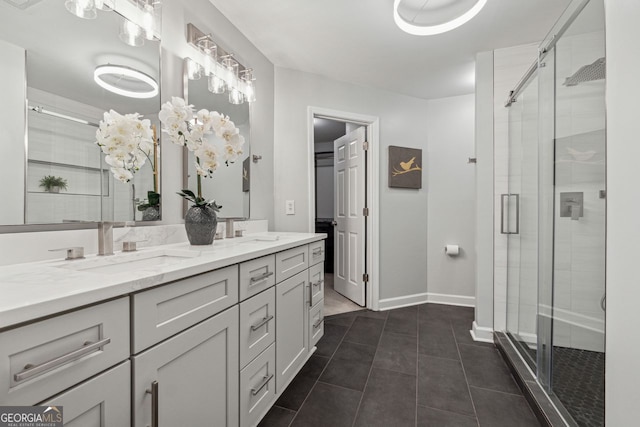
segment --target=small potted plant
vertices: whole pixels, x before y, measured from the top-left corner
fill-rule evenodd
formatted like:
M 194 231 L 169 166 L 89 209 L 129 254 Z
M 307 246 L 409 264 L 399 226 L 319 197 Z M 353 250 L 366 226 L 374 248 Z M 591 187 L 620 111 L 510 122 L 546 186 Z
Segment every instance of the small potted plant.
M 59 193 L 60 189 L 67 190 L 67 184 L 68 186 L 67 180 L 61 177 L 51 176 L 53 175 L 48 175 L 41 178 L 39 186 L 43 187 L 46 192 Z

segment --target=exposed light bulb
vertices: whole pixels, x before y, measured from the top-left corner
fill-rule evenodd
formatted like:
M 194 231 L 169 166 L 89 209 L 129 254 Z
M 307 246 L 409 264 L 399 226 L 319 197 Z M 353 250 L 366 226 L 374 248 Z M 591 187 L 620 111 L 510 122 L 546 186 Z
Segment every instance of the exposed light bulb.
M 193 60 L 189 58 L 187 58 L 187 76 L 189 80 L 197 80 L 201 78 L 202 74 L 202 67 L 198 63 Z
M 226 84 L 223 79 L 212 73 L 213 74 L 209 75 L 208 82 L 208 90 L 213 93 L 216 94 L 221 94 L 225 92 L 226 88 Z
M 142 26 L 145 32 L 145 37 L 149 40 L 153 40 L 154 36 L 154 10 L 152 5 L 148 3 L 144 5 L 143 9 L 142 22 Z
M 247 102 L 251 103 L 256 101 L 255 87 L 253 81 L 249 80 L 250 81 L 246 81 L 245 93 L 245 97 Z
M 95 0 L 66 0 L 65 5 L 66 9 L 78 17 L 85 19 L 95 19 L 97 16 Z
M 120 39 L 127 44 L 134 47 L 138 46 L 142 46 L 144 43 L 144 39 L 141 27 L 125 18 L 124 17 L 121 24 L 120 33 Z

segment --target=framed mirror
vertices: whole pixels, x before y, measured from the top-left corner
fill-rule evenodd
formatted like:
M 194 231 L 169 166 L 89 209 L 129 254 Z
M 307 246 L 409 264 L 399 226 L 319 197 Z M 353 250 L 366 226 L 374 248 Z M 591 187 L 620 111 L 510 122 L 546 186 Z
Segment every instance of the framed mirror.
M 105 113 L 114 110 L 120 114 L 137 113 L 150 120 L 151 128 L 159 130 L 158 113 L 160 109 L 160 45 L 154 30 L 149 39 L 140 36 L 141 28 L 131 23 L 142 13 L 136 2 L 125 0 L 117 1 L 117 10 L 95 10 L 95 19 L 82 19 L 65 8 L 65 0 L 31 0 L 24 2 L 0 1 L 0 53 L 2 57 L 0 91 L 3 95 L 0 118 L 0 178 L 4 184 L 0 192 L 4 201 L 0 216 L 0 231 L 13 232 L 7 225 L 58 224 L 60 228 L 74 228 L 73 224 L 98 221 L 160 220 L 160 209 L 155 194 L 160 194 L 160 158 L 156 140 L 153 149 L 147 149 L 145 162 L 127 183 L 117 180 L 105 160 L 105 155 L 96 143 L 96 130 Z M 43 228 L 34 226 L 18 229 L 32 231 Z
M 229 97 L 228 93 L 214 94 L 208 90 L 208 80 L 206 76 L 195 79 L 190 79 L 188 69 L 190 59 L 186 58 L 184 64 L 184 96 L 187 103 L 193 105 L 196 111 L 200 109 L 205 109 L 227 115 L 240 131 L 245 140 L 243 148 L 243 153 L 237 161 L 226 166 L 222 165 L 214 172 L 212 178 L 205 178 L 201 180 L 203 197 L 210 199 L 215 199 L 218 204 L 223 206 L 217 216 L 224 218 L 236 218 L 249 219 L 250 212 L 250 104 L 246 102 L 238 105 L 229 103 Z M 197 186 L 196 181 L 195 158 L 193 153 L 185 149 L 185 173 L 184 182 L 187 188 L 195 190 Z

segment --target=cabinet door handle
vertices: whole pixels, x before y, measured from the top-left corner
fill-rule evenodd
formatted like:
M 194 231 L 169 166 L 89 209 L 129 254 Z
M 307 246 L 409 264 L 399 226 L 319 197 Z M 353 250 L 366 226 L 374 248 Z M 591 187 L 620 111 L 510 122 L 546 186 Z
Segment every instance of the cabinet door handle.
M 313 287 L 310 285 L 308 286 L 309 290 L 309 307 L 312 307 L 312 301 L 313 291 Z
M 153 381 L 151 384 L 151 389 L 147 389 L 146 392 L 147 394 L 151 394 L 152 400 L 151 423 L 151 427 L 159 427 L 159 386 L 158 381 Z
M 322 280 L 320 280 L 317 282 L 311 284 L 315 287 L 316 287 L 321 285 L 324 281 L 325 280 L 320 279 Z
M 56 368 L 78 359 L 88 354 L 93 352 L 110 343 L 111 339 L 107 338 L 95 343 L 86 342 L 82 348 L 74 350 L 68 353 L 38 365 L 26 364 L 23 371 L 14 375 L 14 381 L 19 382 L 31 378 L 45 372 Z
M 250 389 L 253 396 L 257 395 L 268 383 L 274 376 L 274 374 L 270 374 L 272 375 L 264 376 L 261 384 L 255 388 Z
M 313 328 L 316 329 L 321 325 L 324 319 L 324 317 L 320 318 L 314 323 Z
M 274 272 L 267 272 L 255 277 L 251 277 L 250 280 L 251 284 L 256 284 L 254 283 L 260 282 L 266 279 L 274 274 Z
M 269 315 L 256 324 L 251 326 L 251 330 L 254 331 L 256 331 L 257 330 L 270 321 L 274 318 L 274 315 Z

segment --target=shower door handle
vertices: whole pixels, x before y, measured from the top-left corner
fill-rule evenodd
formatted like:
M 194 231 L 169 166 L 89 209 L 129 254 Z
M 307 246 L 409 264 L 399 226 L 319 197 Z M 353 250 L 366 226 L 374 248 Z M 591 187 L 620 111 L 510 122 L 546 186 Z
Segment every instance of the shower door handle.
M 520 223 L 519 212 L 519 194 L 514 194 L 509 193 L 505 194 L 501 194 L 501 234 L 519 234 Z M 511 197 L 515 198 L 515 231 L 510 231 L 510 217 L 509 213 L 511 212 Z M 507 205 L 506 212 L 506 216 L 505 213 L 505 204 Z

